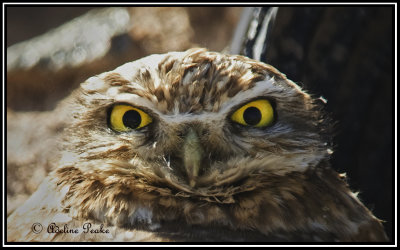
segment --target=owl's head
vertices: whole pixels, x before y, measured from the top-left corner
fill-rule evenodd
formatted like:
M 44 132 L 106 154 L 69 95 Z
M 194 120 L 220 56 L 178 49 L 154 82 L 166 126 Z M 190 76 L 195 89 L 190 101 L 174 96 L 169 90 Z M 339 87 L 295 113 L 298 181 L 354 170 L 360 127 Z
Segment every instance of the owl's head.
M 124 180 L 133 180 L 149 189 L 201 197 L 215 198 L 255 188 L 259 176 L 281 176 L 291 172 L 301 172 L 314 167 L 321 161 L 329 157 L 328 143 L 324 134 L 320 109 L 314 99 L 272 66 L 241 56 L 229 55 L 198 49 L 192 49 L 185 52 L 175 52 L 159 55 L 153 55 L 123 65 L 112 71 L 90 78 L 75 92 L 72 125 L 66 132 L 64 161 L 75 162 L 74 166 L 84 173 L 92 173 L 100 175 L 110 182 L 120 177 Z M 251 179 L 254 183 L 249 185 Z

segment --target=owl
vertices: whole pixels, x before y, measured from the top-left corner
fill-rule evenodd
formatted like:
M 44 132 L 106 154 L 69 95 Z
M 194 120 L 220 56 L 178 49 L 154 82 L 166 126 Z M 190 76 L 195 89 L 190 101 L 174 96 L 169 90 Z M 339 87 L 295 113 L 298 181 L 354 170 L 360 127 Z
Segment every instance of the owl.
M 331 153 L 330 121 L 324 113 L 321 102 L 307 93 L 272 66 L 242 56 L 217 53 L 199 47 L 182 52 L 152 55 L 90 78 L 52 111 L 65 114 L 67 126 L 63 131 L 59 152 L 52 170 L 34 194 L 7 218 L 7 241 L 189 241 L 282 242 L 346 242 L 387 241 L 382 224 L 362 203 L 350 189 L 343 174 L 339 174 L 330 168 L 329 160 Z

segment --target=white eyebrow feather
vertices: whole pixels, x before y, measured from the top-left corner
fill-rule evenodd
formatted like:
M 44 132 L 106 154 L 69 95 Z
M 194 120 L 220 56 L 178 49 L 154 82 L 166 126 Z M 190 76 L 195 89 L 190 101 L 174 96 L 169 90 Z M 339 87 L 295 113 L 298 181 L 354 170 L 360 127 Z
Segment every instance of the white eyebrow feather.
M 123 93 L 116 95 L 114 99 L 115 101 L 116 102 L 124 102 L 130 104 L 134 106 L 140 106 L 149 108 L 152 110 L 157 111 L 154 102 L 140 96 L 136 94 L 128 93 Z M 154 95 L 155 101 L 157 101 L 156 97 Z
M 284 88 L 276 83 L 273 76 L 272 78 L 268 76 L 263 80 L 255 83 L 255 86 L 251 88 L 244 91 L 237 93 L 234 97 L 230 98 L 228 102 L 224 102 L 221 106 L 219 113 L 225 114 L 229 112 L 235 106 L 253 98 L 259 96 L 263 95 L 267 92 L 271 92 L 280 91 Z

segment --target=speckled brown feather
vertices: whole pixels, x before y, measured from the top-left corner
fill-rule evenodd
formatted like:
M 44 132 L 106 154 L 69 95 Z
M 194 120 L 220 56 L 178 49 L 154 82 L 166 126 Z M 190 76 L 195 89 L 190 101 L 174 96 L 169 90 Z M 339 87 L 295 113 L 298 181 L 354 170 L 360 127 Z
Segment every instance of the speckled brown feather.
M 58 108 L 68 106 L 71 111 L 71 121 L 63 136 L 63 157 L 35 194 L 7 219 L 7 237 L 8 241 L 141 241 L 359 241 L 387 241 L 380 221 L 361 203 L 338 174 L 329 168 L 330 146 L 328 124 L 315 100 L 273 67 L 241 56 L 231 56 L 199 49 L 193 49 L 185 52 L 173 52 L 163 55 L 152 55 L 89 79 Z M 274 106 L 276 118 L 272 126 L 262 129 L 241 127 L 231 122 L 228 115 L 247 102 L 261 97 L 270 100 Z M 110 109 L 116 103 L 125 103 L 141 109 L 153 117 L 153 122 L 142 130 L 121 133 L 111 130 L 107 121 Z M 188 127 L 199 137 L 199 143 L 204 151 L 200 174 L 195 185 L 190 185 L 182 161 L 182 147 Z M 73 228 L 88 222 L 109 228 L 110 232 L 104 236 L 98 234 L 32 233 L 31 224 L 41 222 L 45 227 L 53 222 Z

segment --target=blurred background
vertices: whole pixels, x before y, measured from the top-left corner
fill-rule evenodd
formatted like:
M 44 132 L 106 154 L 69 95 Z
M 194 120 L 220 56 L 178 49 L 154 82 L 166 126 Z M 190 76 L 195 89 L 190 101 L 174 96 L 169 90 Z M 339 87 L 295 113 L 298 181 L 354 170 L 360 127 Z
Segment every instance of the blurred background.
M 228 51 L 234 33 L 243 11 L 243 7 L 129 7 L 125 8 L 87 7 L 27 7 L 10 5 L 5 8 L 6 20 L 7 100 L 7 214 L 11 212 L 31 194 L 50 170 L 47 149 L 55 146 L 58 133 L 62 128 L 63 122 L 53 118 L 52 109 L 85 79 L 96 74 L 113 69 L 121 64 L 155 53 L 184 50 L 193 47 L 204 47 L 214 51 Z M 394 139 L 393 127 L 394 85 L 393 71 L 394 65 L 394 31 L 393 27 L 394 7 L 389 6 L 327 7 L 297 7 L 279 7 L 271 35 L 271 43 L 264 60 L 277 68 L 289 78 L 317 97 L 322 96 L 329 101 L 325 107 L 336 123 L 334 140 L 335 150 L 332 159 L 333 167 L 340 172 L 346 172 L 352 190 L 359 191 L 359 197 L 376 216 L 383 220 L 388 235 L 392 240 L 394 205 L 394 167 L 393 163 Z

